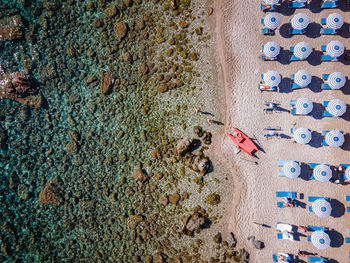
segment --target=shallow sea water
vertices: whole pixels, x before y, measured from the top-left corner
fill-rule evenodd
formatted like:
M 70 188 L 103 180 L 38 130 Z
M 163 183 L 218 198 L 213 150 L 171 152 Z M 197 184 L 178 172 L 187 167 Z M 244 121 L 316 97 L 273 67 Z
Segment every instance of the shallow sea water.
M 184 6 L 189 1 L 181 1 L 181 12 L 177 14 L 167 8 L 167 1 L 38 1 L 10 1 L 0 0 L 0 9 L 7 17 L 20 14 L 24 22 L 25 38 L 17 41 L 0 41 L 0 64 L 2 72 L 7 73 L 22 70 L 29 72 L 36 80 L 46 104 L 42 109 L 34 109 L 9 100 L 0 100 L 0 126 L 8 135 L 2 146 L 0 155 L 1 241 L 0 262 L 146 262 L 155 251 L 164 251 L 170 258 L 180 253 L 172 249 L 169 239 L 176 237 L 173 227 L 180 219 L 181 212 L 165 209 L 158 201 L 160 194 L 166 191 L 175 191 L 181 165 L 175 164 L 171 159 L 172 149 L 177 138 L 192 130 L 186 119 L 199 91 L 192 88 L 205 84 L 206 78 L 202 77 L 202 84 L 197 84 L 198 75 L 192 68 L 195 59 L 187 59 L 196 51 L 191 42 L 198 41 L 193 28 L 183 29 L 176 25 L 181 20 L 196 21 Z M 39 205 L 38 200 L 39 193 L 48 182 L 56 185 L 61 201 L 55 205 Z M 148 184 L 136 183 L 132 175 L 137 167 L 143 168 L 150 176 L 157 171 L 163 172 L 163 181 L 150 179 Z M 112 93 L 104 96 L 100 90 L 100 76 L 102 69 L 114 75 L 115 82 Z M 122 20 L 128 24 L 128 35 L 121 41 L 114 32 L 114 25 Z M 169 76 L 168 86 L 179 80 L 178 86 L 164 94 L 157 91 L 161 80 Z M 119 9 L 113 18 L 107 19 L 103 11 L 115 3 Z M 157 146 L 168 159 L 154 160 L 150 155 Z M 67 144 L 74 141 L 77 150 L 70 154 Z M 104 26 L 97 28 L 92 26 L 96 18 L 100 18 Z M 127 51 L 132 56 L 132 63 L 124 62 L 123 57 Z M 141 63 L 147 64 L 148 73 L 140 73 Z M 174 38 L 176 45 L 169 43 L 169 38 Z M 137 23 L 144 20 L 144 28 Z M 89 77 L 96 80 L 87 84 Z M 188 255 L 185 248 L 181 251 Z

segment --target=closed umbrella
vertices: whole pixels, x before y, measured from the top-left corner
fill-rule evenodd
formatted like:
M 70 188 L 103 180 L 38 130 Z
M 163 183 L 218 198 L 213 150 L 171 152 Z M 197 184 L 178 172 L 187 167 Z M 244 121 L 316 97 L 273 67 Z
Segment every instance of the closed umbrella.
M 314 201 L 312 205 L 312 211 L 318 216 L 322 218 L 324 218 L 330 216 L 332 209 L 332 208 L 329 202 L 326 200 L 322 198 L 319 198 Z
M 294 56 L 295 56 L 300 59 L 305 59 L 311 54 L 312 50 L 312 48 L 309 43 L 302 41 L 304 42 L 299 42 L 294 48 L 294 53 L 293 51 Z
M 268 57 L 273 58 L 278 56 L 280 52 L 280 46 L 277 42 L 273 41 L 272 41 L 265 43 L 263 50 L 264 54 Z
M 280 0 L 264 0 L 265 4 L 270 5 L 274 5 L 278 4 Z
M 329 166 L 324 164 L 319 164 L 321 165 L 317 165 L 313 170 L 313 175 L 315 178 L 317 180 L 321 182 L 328 182 L 332 177 L 332 171 Z
M 268 13 L 264 18 L 264 25 L 269 29 L 273 30 L 277 29 L 280 25 L 281 21 L 281 18 L 279 14 L 277 13 Z
M 338 147 L 342 146 L 345 140 L 344 135 L 338 130 L 332 130 L 327 133 L 325 137 L 325 141 L 329 146 L 334 147 Z
M 330 56 L 335 58 L 339 57 L 343 54 L 345 49 L 343 44 L 340 41 L 334 40 L 327 44 L 326 51 Z
M 310 141 L 312 136 L 310 130 L 306 128 L 299 128 L 294 131 L 294 135 L 293 137 L 295 141 L 296 142 L 300 144 L 308 144 Z
M 350 180 L 350 166 L 348 166 L 345 171 L 345 175 L 347 180 Z
M 298 177 L 301 173 L 301 168 L 297 162 L 293 161 L 287 161 L 283 166 L 283 172 L 286 176 L 287 177 L 293 179 Z
M 330 245 L 330 238 L 328 234 L 323 231 L 314 231 L 311 236 L 311 240 L 313 245 L 317 248 L 322 250 L 328 248 Z
M 300 114 L 305 115 L 309 114 L 313 109 L 313 103 L 310 99 L 306 98 L 299 98 L 296 102 L 296 114 Z
M 343 25 L 344 24 L 344 20 L 342 16 L 340 14 L 336 13 L 331 13 L 333 14 L 329 14 L 326 20 L 326 26 L 330 28 L 336 30 L 340 29 Z
M 291 25 L 294 29 L 298 30 L 302 30 L 306 28 L 309 24 L 310 20 L 308 15 L 304 13 L 299 13 L 295 15 L 294 15 L 292 19 L 291 20 Z
M 266 72 L 263 77 L 265 84 L 271 87 L 274 87 L 279 85 L 281 81 L 281 75 L 276 71 L 271 70 L 271 71 Z
M 334 99 L 330 101 L 329 101 L 327 106 L 326 108 L 328 112 L 332 115 L 336 117 L 340 117 L 341 116 L 346 112 L 347 108 L 345 102 L 339 99 Z
M 345 75 L 341 72 L 334 72 L 330 74 L 328 78 L 328 85 L 329 85 L 331 89 L 339 89 L 345 86 L 346 80 Z
M 310 73 L 308 71 L 304 70 L 300 70 L 295 74 L 294 81 L 297 85 L 301 87 L 305 87 L 309 85 L 311 83 L 312 77 Z

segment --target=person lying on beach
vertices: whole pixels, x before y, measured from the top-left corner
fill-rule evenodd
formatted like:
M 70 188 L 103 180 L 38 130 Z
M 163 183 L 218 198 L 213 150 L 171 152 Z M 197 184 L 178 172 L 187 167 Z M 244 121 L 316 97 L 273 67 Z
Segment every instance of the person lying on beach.
M 295 207 L 295 200 L 290 199 L 292 198 L 283 197 L 282 200 L 283 204 L 283 208 L 286 207 Z
M 265 7 L 261 10 L 264 12 L 267 11 L 267 10 L 272 8 L 272 5 L 267 4 L 263 3 L 260 4 Z
M 301 232 L 307 232 L 307 227 L 303 226 L 298 226 L 298 230 Z

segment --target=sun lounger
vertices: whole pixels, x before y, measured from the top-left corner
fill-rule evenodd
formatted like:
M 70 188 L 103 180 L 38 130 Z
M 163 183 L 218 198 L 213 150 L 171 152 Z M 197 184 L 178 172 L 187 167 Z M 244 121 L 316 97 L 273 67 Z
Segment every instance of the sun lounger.
M 328 28 L 321 28 L 320 30 L 320 34 L 323 35 L 332 35 L 337 33 L 338 31 L 334 29 Z
M 339 2 L 341 1 L 337 0 L 336 1 L 328 2 L 323 2 L 321 6 L 321 8 L 334 8 L 339 7 Z
M 350 201 L 350 196 L 348 195 L 345 196 L 346 201 Z
M 315 178 L 313 174 L 314 173 L 310 173 L 308 176 L 310 177 L 307 179 L 311 180 L 315 180 Z
M 278 208 L 282 208 L 284 204 L 282 203 L 284 202 L 277 202 L 277 206 Z
M 323 101 L 323 106 L 326 107 L 328 106 L 329 102 L 330 101 Z
M 278 191 L 280 192 L 276 192 L 276 197 L 288 197 L 294 199 L 295 199 L 297 194 L 295 193 L 297 192 L 282 191 Z
M 292 233 L 287 232 L 288 234 L 289 235 L 285 235 L 282 233 L 277 233 L 277 239 L 283 239 L 287 240 L 294 241 L 294 237 Z
M 281 222 L 276 222 L 275 226 L 276 230 L 278 230 L 282 232 L 285 231 L 291 232 L 292 230 L 292 225 L 288 224 L 280 223 Z
M 322 141 L 321 145 L 324 146 L 330 146 L 325 142 L 327 141 L 323 140 Z
M 327 21 L 327 18 L 322 18 L 321 17 L 320 22 L 322 25 L 326 25 Z
M 298 115 L 296 113 L 296 109 L 291 109 L 290 112 L 292 115 Z
M 306 7 L 306 3 L 295 2 L 291 1 L 293 2 L 288 2 L 288 8 L 301 8 Z
M 307 257 L 307 261 L 308 263 L 321 262 L 327 262 L 327 260 L 320 257 L 314 257 L 309 256 Z
M 274 11 L 275 10 L 277 6 L 275 5 L 271 5 L 271 8 L 264 10 L 267 11 Z M 262 10 L 266 7 L 265 6 L 261 4 L 260 10 Z
M 295 106 L 297 101 L 298 100 L 290 100 L 290 106 Z
M 292 256 L 289 255 L 285 253 L 279 253 L 277 254 L 273 254 L 272 257 L 273 261 L 276 262 L 278 261 L 278 255 L 282 255 L 285 259 L 286 260 L 291 261 L 293 259 Z
M 323 117 L 335 117 L 327 111 L 324 111 L 322 114 Z
M 280 168 L 282 166 L 287 162 L 289 161 L 287 160 L 279 160 L 278 159 L 277 164 Z
M 345 238 L 345 243 L 350 243 L 350 237 L 346 237 L 348 238 Z
M 307 231 L 313 232 L 314 231 L 322 231 L 327 232 L 328 230 L 328 228 L 321 227 L 317 226 L 307 226 Z
M 322 197 L 308 196 L 308 200 L 309 202 L 313 202 L 318 199 L 324 199 L 328 201 L 330 199 L 328 198 Z
M 330 74 L 322 74 L 322 79 L 324 80 L 328 80 Z
M 286 176 L 282 170 L 279 170 L 278 176 L 281 177 L 285 177 Z
M 347 206 L 346 208 L 346 212 L 350 212 L 350 207 Z
M 321 61 L 328 62 L 334 62 L 339 61 L 339 58 L 338 57 L 334 58 L 336 57 L 332 57 L 328 55 L 322 55 L 321 57 Z
M 310 242 L 311 242 L 311 236 L 307 236 L 307 241 Z
M 261 29 L 261 34 L 266 35 L 273 35 L 274 33 L 274 31 L 265 27 Z
M 330 86 L 326 83 L 324 83 L 321 85 L 321 89 L 326 90 L 332 90 Z
M 264 85 L 258 85 L 258 89 L 262 92 L 263 91 L 277 91 L 277 87 L 271 87 Z
M 308 210 L 309 212 L 313 212 L 312 207 L 313 206 L 308 206 Z
M 291 28 L 293 29 L 289 29 L 289 34 L 294 35 L 299 34 L 303 34 L 307 32 L 307 29 L 297 30 L 299 29 L 295 29 Z
M 293 90 L 298 89 L 305 88 L 307 87 L 302 87 L 296 84 L 297 83 L 292 83 L 291 86 L 292 91 Z
M 290 58 L 290 61 L 302 61 L 302 59 L 300 59 L 294 55 L 292 55 L 288 58 Z

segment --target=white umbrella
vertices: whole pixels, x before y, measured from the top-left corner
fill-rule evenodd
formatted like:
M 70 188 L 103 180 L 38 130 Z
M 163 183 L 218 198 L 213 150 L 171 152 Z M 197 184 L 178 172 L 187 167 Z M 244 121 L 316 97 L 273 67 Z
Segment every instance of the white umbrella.
M 342 146 L 345 140 L 344 136 L 340 131 L 336 130 L 332 130 L 327 133 L 325 137 L 325 140 L 328 145 L 332 147 L 338 147 Z
M 306 144 L 310 142 L 312 136 L 310 130 L 306 128 L 299 128 L 294 131 L 294 135 L 293 137 L 295 141 L 296 142 L 300 144 Z
M 318 164 L 313 170 L 313 174 L 316 180 L 320 181 L 321 182 L 328 182 L 332 177 L 332 171 L 328 165 L 322 164 Z
M 344 87 L 346 80 L 345 75 L 343 73 L 339 72 L 334 72 L 330 74 L 328 78 L 328 85 L 329 85 L 331 89 L 339 89 L 343 87 Z
M 275 87 L 279 85 L 281 81 L 281 75 L 276 71 L 271 70 L 267 72 L 266 72 L 263 77 L 265 84 L 271 87 Z
M 330 238 L 328 234 L 323 231 L 314 231 L 311 236 L 311 240 L 314 246 L 319 249 L 325 249 L 329 247 L 330 245 Z
M 332 115 L 336 117 L 340 117 L 341 116 L 346 112 L 347 108 L 345 102 L 339 99 L 334 99 L 330 101 L 329 102 L 326 108 L 328 112 Z
M 268 13 L 264 18 L 264 25 L 269 29 L 273 30 L 277 29 L 280 25 L 281 21 L 281 18 L 279 14 L 277 13 L 271 12 L 273 13 Z
M 280 0 L 264 0 L 265 4 L 270 5 L 274 5 L 278 4 Z
M 305 59 L 311 54 L 312 50 L 312 48 L 309 43 L 302 41 L 304 42 L 300 42 L 294 47 L 294 51 L 293 53 L 297 58 L 301 59 Z
M 295 75 L 294 77 L 294 81 L 297 85 L 301 87 L 305 87 L 309 85 L 311 83 L 312 77 L 310 73 L 308 71 L 304 70 L 299 70 Z
M 345 171 L 345 175 L 347 180 L 350 180 L 350 166 L 348 166 Z
M 342 43 L 342 42 L 335 40 L 333 40 L 327 44 L 326 51 L 330 56 L 335 58 L 339 57 L 343 54 L 345 49 L 343 44 Z
M 313 109 L 313 103 L 310 99 L 306 98 L 299 98 L 296 102 L 296 113 L 299 114 L 306 115 L 310 113 Z
M 318 216 L 322 218 L 324 218 L 330 216 L 332 209 L 332 208 L 329 202 L 326 200 L 322 198 L 319 198 L 314 201 L 312 205 L 312 211 Z
M 341 28 L 343 26 L 344 22 L 343 18 L 340 14 L 336 13 L 331 13 L 333 14 L 329 14 L 326 20 L 327 27 L 331 28 L 332 29 L 337 30 Z
M 293 179 L 298 177 L 301 173 L 301 168 L 298 163 L 297 163 L 294 161 L 287 161 L 283 166 L 283 172 L 286 176 L 287 177 Z
M 309 24 L 310 20 L 308 15 L 304 13 L 299 13 L 295 15 L 294 15 L 292 19 L 291 20 L 291 25 L 294 29 L 298 30 L 302 30 L 306 28 Z
M 278 56 L 280 52 L 280 46 L 277 42 L 273 41 L 272 41 L 265 43 L 263 50 L 264 54 L 268 57 L 273 58 Z

